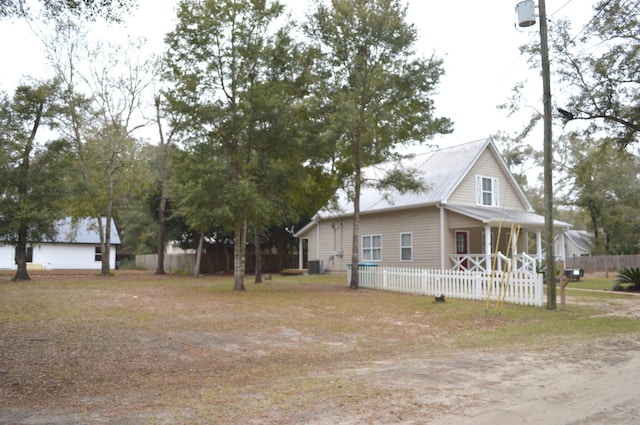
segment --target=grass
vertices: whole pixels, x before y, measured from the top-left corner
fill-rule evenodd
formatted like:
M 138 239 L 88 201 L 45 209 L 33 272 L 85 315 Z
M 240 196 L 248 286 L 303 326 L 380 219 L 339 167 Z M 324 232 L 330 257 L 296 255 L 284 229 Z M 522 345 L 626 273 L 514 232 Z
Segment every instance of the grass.
M 609 278 L 601 277 L 587 277 L 583 278 L 576 282 L 570 282 L 567 287 L 568 289 L 576 288 L 580 289 L 601 290 L 612 290 L 615 281 L 616 273 L 611 272 Z
M 194 278 L 182 276 L 156 277 L 144 272 L 122 271 L 110 279 L 92 275 L 66 276 L 34 275 L 32 282 L 20 283 L 0 281 L 0 340 L 4 348 L 0 355 L 0 397 L 8 405 L 32 409 L 52 405 L 92 411 L 99 408 L 120 416 L 124 423 L 143 423 L 137 415 L 149 415 L 152 424 L 163 414 L 168 423 L 190 422 L 205 418 L 222 423 L 246 422 L 247 415 L 259 422 L 256 412 L 288 418 L 303 409 L 311 414 L 386 397 L 386 390 L 354 378 L 352 369 L 391 360 L 423 358 L 448 358 L 464 351 L 483 349 L 536 350 L 561 343 L 571 344 L 640 331 L 640 320 L 606 314 L 623 295 L 611 292 L 568 291 L 572 296 L 587 302 L 570 303 L 566 312 L 506 304 L 499 315 L 492 308 L 485 317 L 485 302 L 448 299 L 446 304 L 434 304 L 434 298 L 365 290 L 348 290 L 344 276 L 275 276 L 260 286 L 247 279 L 245 292 L 233 292 L 231 277 Z M 580 285 L 590 290 L 605 284 L 585 279 Z

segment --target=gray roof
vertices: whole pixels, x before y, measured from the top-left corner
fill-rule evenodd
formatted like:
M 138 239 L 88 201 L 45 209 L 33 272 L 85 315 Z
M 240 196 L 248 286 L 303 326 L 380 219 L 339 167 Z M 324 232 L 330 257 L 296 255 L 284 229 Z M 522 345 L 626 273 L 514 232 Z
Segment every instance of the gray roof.
M 57 234 L 53 240 L 48 242 L 59 243 L 92 244 L 96 245 L 100 243 L 100 236 L 98 230 L 98 221 L 94 218 L 89 218 L 73 219 L 68 217 L 56 223 Z M 115 223 L 112 218 L 111 223 L 111 232 L 110 241 L 112 245 L 117 245 L 121 244 Z M 106 217 L 101 217 L 102 223 L 106 223 Z
M 576 246 L 579 250 L 585 252 L 587 254 L 591 252 L 591 248 L 593 235 L 589 232 L 584 230 L 570 230 L 565 232 L 565 236 L 569 238 Z
M 362 214 L 381 212 L 386 210 L 438 205 L 442 205 L 449 210 L 475 219 L 490 225 L 508 224 L 512 223 L 526 225 L 531 228 L 544 228 L 544 217 L 535 213 L 522 190 L 513 177 L 491 138 L 487 138 L 414 156 L 397 163 L 387 163 L 365 169 L 362 173 L 369 179 L 374 178 L 386 169 L 400 165 L 404 168 L 414 168 L 417 172 L 417 177 L 421 179 L 427 189 L 418 193 L 400 193 L 396 191 L 382 193 L 377 189 L 370 187 L 362 187 L 361 194 L 360 209 Z M 498 208 L 453 205 L 448 203 L 449 198 L 469 173 L 474 165 L 486 149 L 491 152 L 515 191 L 520 200 L 525 207 L 525 211 L 509 210 Z M 315 219 L 349 215 L 353 214 L 353 203 L 344 189 L 337 192 L 337 206 L 324 208 L 317 213 Z M 569 228 L 570 224 L 555 220 L 554 228 Z M 315 222 L 313 220 L 295 234 L 300 235 Z
M 401 161 L 402 168 L 414 168 L 417 172 L 417 177 L 422 180 L 427 189 L 418 193 L 401 193 L 394 191 L 383 195 L 378 189 L 370 187 L 364 187 L 361 191 L 360 209 L 362 213 L 407 207 L 445 203 L 469 172 L 483 152 L 488 149 L 492 150 L 499 164 L 504 170 L 526 208 L 532 210 L 524 194 L 507 168 L 491 138 L 487 138 L 451 147 L 425 153 Z M 323 209 L 317 215 L 326 217 L 341 214 L 351 214 L 354 206 L 344 190 L 340 190 L 338 194 L 338 202 L 337 209 Z M 363 171 L 367 178 L 375 178 L 380 171 L 400 164 L 389 163 L 373 167 L 369 167 Z
M 511 210 L 499 208 L 478 207 L 457 205 L 445 205 L 446 209 L 478 220 L 490 225 L 497 225 L 501 223 L 505 225 L 515 224 L 526 225 L 530 227 L 544 227 L 545 221 L 544 216 L 528 211 Z M 567 228 L 572 226 L 568 223 L 557 220 L 554 220 L 554 227 L 563 228 Z

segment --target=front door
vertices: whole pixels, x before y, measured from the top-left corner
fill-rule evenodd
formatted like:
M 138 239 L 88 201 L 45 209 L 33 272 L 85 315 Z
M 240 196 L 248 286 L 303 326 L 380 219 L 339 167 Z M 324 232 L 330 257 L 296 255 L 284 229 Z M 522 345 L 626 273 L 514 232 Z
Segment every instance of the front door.
M 468 254 L 468 232 L 458 231 L 456 233 L 456 254 L 459 256 Z M 468 264 L 466 258 L 460 264 L 461 268 L 465 270 L 468 268 Z

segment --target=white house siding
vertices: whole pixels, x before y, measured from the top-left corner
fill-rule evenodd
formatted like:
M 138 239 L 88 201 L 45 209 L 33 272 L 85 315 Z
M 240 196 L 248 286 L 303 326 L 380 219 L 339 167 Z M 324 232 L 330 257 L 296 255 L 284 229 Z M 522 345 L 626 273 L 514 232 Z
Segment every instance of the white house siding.
M 0 269 L 15 269 L 15 248 L 11 246 L 1 245 L 0 248 Z
M 95 261 L 95 245 L 65 244 L 43 244 L 33 246 L 33 264 L 40 264 L 46 269 L 78 269 L 99 270 L 101 267 L 101 261 Z M 0 249 L 0 269 L 16 269 L 15 258 L 15 248 L 11 246 L 2 246 Z M 116 248 L 112 246 L 110 252 L 110 267 L 115 269 Z
M 520 200 L 516 192 L 508 181 L 508 178 L 496 161 L 496 159 L 489 150 L 485 150 L 458 187 L 448 200 L 448 204 L 476 206 L 476 176 L 480 175 L 488 177 L 497 177 L 499 181 L 498 185 L 499 207 L 514 210 L 525 210 L 525 207 Z

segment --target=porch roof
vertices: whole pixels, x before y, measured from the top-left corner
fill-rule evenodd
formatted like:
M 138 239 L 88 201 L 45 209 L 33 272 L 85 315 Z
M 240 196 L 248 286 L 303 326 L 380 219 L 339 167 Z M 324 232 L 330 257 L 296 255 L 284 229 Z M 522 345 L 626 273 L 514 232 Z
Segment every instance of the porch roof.
M 502 224 L 514 224 L 524 226 L 531 228 L 544 228 L 545 222 L 544 216 L 539 215 L 532 212 L 517 210 L 513 210 L 498 208 L 477 207 L 460 205 L 444 205 L 444 209 L 481 221 L 484 225 L 499 225 L 502 220 Z M 562 229 L 571 227 L 571 224 L 558 220 L 554 220 L 554 228 Z

